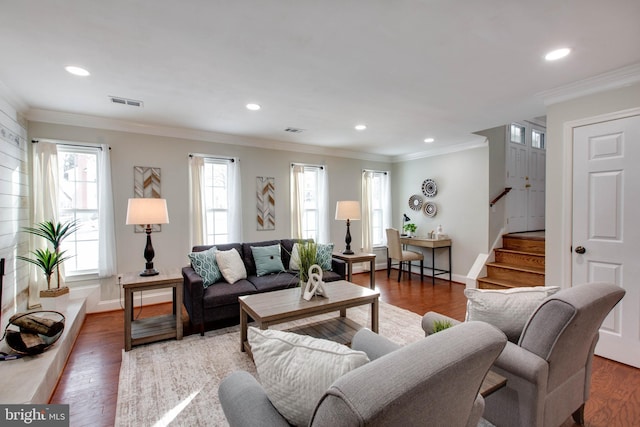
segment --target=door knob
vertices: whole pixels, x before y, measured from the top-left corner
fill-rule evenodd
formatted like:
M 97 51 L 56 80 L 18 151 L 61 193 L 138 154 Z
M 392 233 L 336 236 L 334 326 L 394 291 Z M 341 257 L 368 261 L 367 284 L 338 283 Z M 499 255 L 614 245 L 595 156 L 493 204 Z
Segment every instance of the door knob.
M 586 250 L 583 246 L 578 246 L 575 248 L 575 252 L 579 254 L 583 254 L 587 251 Z

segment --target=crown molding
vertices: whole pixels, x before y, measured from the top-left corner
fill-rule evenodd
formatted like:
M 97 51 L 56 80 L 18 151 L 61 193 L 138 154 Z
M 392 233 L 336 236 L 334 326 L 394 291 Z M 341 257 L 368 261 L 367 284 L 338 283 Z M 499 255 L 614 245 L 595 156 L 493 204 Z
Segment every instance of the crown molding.
M 543 100 L 546 106 L 607 90 L 618 88 L 640 82 L 640 63 L 636 63 L 631 65 L 595 76 L 574 82 L 564 86 L 540 92 L 535 96 Z
M 274 150 L 279 150 L 336 157 L 351 158 L 361 160 L 384 162 L 391 162 L 391 157 L 389 156 L 346 150 L 333 147 L 325 147 L 274 140 L 192 129 L 145 124 L 96 116 L 40 109 L 29 109 L 25 115 L 28 120 L 55 124 L 84 127 L 143 134 L 233 145 Z
M 465 143 L 457 144 L 450 146 L 422 152 L 405 155 L 395 156 L 391 159 L 393 163 L 397 163 L 437 156 L 454 153 L 468 150 L 488 146 L 488 141 L 487 137 L 477 136 L 482 139 Z

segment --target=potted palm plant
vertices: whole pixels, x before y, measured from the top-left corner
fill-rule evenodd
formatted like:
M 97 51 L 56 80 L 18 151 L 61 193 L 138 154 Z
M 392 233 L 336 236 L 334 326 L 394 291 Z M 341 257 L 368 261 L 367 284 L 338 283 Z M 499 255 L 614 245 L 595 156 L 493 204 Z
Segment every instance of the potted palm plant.
M 68 287 L 60 287 L 60 266 L 65 260 L 69 258 L 64 256 L 65 251 L 61 251 L 61 245 L 62 241 L 80 228 L 76 221 L 74 220 L 63 223 L 55 223 L 50 220 L 39 223 L 34 227 L 23 227 L 23 231 L 43 238 L 53 245 L 53 253 L 48 247 L 44 249 L 38 249 L 31 252 L 35 258 L 31 258 L 20 256 L 16 258 L 33 264 L 39 267 L 45 275 L 47 282 L 47 290 L 40 290 L 40 297 L 52 297 L 68 293 Z M 51 276 L 55 270 L 57 277 L 57 283 L 56 288 L 51 289 Z

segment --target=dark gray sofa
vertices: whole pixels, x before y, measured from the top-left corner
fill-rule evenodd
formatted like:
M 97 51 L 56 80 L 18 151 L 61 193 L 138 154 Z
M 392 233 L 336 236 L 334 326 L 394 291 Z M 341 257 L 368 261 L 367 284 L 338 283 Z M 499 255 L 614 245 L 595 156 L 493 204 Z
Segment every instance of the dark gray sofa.
M 240 296 L 289 288 L 297 286 L 299 280 L 295 273 L 290 271 L 276 273 L 258 277 L 251 247 L 269 246 L 277 244 L 281 244 L 281 256 L 284 267 L 288 268 L 293 247 L 298 240 L 290 239 L 284 239 L 247 243 L 237 243 L 214 245 L 220 250 L 224 251 L 234 248 L 239 252 L 247 272 L 247 278 L 229 285 L 224 279 L 204 289 L 202 279 L 194 270 L 191 265 L 183 268 L 182 273 L 184 280 L 184 305 L 189 316 L 191 327 L 203 334 L 206 326 L 214 322 L 229 320 L 239 321 L 239 308 L 238 297 Z M 333 258 L 332 263 L 332 271 L 323 271 L 323 281 L 328 282 L 345 279 L 346 266 L 344 262 Z M 205 251 L 213 246 L 193 246 L 193 252 Z

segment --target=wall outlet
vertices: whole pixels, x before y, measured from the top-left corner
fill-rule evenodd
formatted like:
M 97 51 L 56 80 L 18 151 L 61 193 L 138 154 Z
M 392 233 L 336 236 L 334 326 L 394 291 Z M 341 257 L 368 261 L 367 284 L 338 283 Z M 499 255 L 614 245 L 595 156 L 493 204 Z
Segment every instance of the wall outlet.
M 118 275 L 117 273 L 117 284 L 121 284 L 123 278 L 123 274 L 119 273 Z

